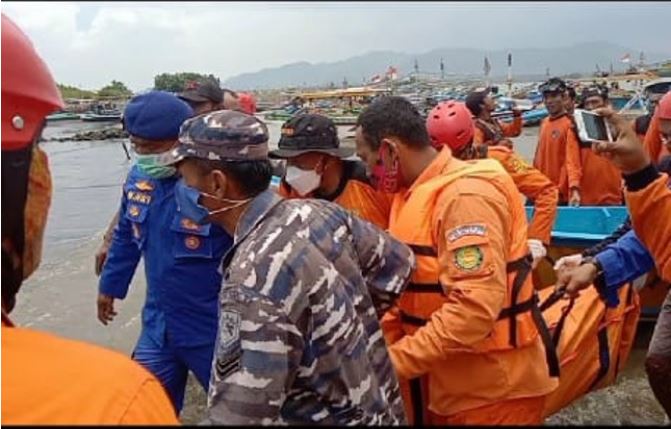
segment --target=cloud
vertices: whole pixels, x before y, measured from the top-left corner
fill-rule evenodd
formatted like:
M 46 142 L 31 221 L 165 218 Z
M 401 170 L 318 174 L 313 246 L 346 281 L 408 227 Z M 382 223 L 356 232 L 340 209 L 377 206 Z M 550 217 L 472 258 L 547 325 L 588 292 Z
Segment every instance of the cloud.
M 154 75 L 163 72 L 192 71 L 215 74 L 223 80 L 237 74 L 300 61 L 334 61 L 376 50 L 394 50 L 404 52 L 425 52 L 438 47 L 470 47 L 494 49 L 551 46 L 565 46 L 575 42 L 594 40 L 607 40 L 629 46 L 669 52 L 668 42 L 671 38 L 669 8 L 664 4 L 623 3 L 382 3 L 378 2 L 298 3 L 287 2 L 271 3 L 170 3 L 53 3 L 2 3 L 2 10 L 29 35 L 59 82 L 95 89 L 115 79 L 123 81 L 134 91 L 152 87 Z

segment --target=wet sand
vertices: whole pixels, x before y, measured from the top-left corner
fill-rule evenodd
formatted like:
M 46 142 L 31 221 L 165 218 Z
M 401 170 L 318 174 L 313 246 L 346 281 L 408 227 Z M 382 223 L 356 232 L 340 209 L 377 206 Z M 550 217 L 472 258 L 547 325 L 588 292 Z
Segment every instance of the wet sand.
M 55 190 L 45 238 L 45 246 L 41 268 L 22 286 L 12 318 L 19 324 L 102 345 L 130 355 L 140 331 L 140 315 L 145 293 L 144 269 L 140 263 L 125 300 L 116 302 L 117 317 L 110 325 L 104 326 L 97 321 L 96 312 L 97 280 L 93 270 L 94 256 L 105 228 L 119 203 L 121 185 L 129 166 L 119 140 L 100 142 L 77 142 L 47 143 L 42 145 L 49 155 Z M 655 400 L 645 378 L 643 362 L 650 332 L 650 324 L 640 326 L 636 348 L 632 352 L 626 367 L 615 385 L 587 395 L 548 419 L 546 424 L 561 425 L 576 424 L 595 425 L 599 424 L 628 425 L 664 424 L 664 413 Z M 202 419 L 205 405 L 205 393 L 191 376 L 181 418 L 184 423 L 197 423 Z M 533 155 L 538 128 L 524 128 L 523 136 L 515 140 L 517 150 L 529 162 Z M 47 128 L 47 136 L 67 135 L 82 128 L 82 123 L 59 123 Z M 272 144 L 278 140 L 280 123 L 270 124 Z M 340 127 L 341 137 L 350 134 L 347 127 Z M 97 124 L 86 124 L 87 129 L 103 125 Z

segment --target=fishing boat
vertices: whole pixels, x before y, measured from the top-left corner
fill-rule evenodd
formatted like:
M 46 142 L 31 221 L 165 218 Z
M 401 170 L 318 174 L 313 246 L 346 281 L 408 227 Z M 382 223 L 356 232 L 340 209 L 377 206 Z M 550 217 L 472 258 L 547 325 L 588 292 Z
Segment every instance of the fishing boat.
M 69 120 L 78 120 L 80 119 L 80 115 L 76 113 L 71 112 L 59 111 L 47 116 L 46 119 L 49 123 L 50 122 Z
M 96 111 L 92 111 L 81 114 L 81 120 L 85 122 L 119 122 L 122 117 L 122 112 L 117 109 L 97 109 Z
M 564 256 L 578 253 L 598 243 L 607 237 L 625 221 L 628 215 L 627 206 L 571 207 L 563 207 L 558 207 L 556 220 L 553 228 L 551 241 L 548 251 L 547 260 L 540 263 L 534 273 L 534 284 L 538 290 L 556 284 L 556 277 L 553 267 L 555 261 Z M 668 285 L 664 284 L 657 276 L 654 271 L 634 282 L 638 289 L 641 302 L 641 320 L 654 320 L 659 312 L 664 299 L 668 291 Z M 526 206 L 528 220 L 533 216 L 533 207 Z

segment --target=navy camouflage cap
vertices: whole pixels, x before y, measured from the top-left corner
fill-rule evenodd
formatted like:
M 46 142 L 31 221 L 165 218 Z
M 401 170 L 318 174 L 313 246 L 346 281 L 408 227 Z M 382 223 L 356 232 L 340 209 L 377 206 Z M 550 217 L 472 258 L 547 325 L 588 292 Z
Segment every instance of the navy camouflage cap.
M 255 116 L 232 110 L 220 110 L 200 115 L 185 121 L 181 126 L 178 145 L 162 160 L 164 165 L 174 164 L 186 158 L 196 158 L 208 160 L 235 161 L 243 161 L 268 159 L 268 145 L 269 133 L 266 125 Z

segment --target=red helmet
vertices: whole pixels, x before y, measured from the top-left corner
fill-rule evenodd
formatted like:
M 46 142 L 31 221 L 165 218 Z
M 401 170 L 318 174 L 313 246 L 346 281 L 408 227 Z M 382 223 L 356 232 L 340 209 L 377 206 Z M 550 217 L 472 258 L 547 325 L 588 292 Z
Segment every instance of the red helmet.
M 1 29 L 1 64 L 1 103 L 2 109 L 1 122 L 2 139 L 1 146 L 3 151 L 21 149 L 33 142 L 39 129 L 48 114 L 64 106 L 58 89 L 47 67 L 35 50 L 32 44 L 25 34 L 9 18 L 2 14 Z
M 433 146 L 439 148 L 447 144 L 453 151 L 458 152 L 471 142 L 474 134 L 474 125 L 471 112 L 463 102 L 449 101 L 442 102 L 433 108 L 429 114 L 426 122 L 427 130 Z
M 664 119 L 671 120 L 671 91 L 669 91 L 661 98 L 659 102 L 657 107 L 658 115 L 660 119 Z
M 239 105 L 241 110 L 246 113 L 252 115 L 256 113 L 256 102 L 252 94 L 247 93 L 243 92 L 238 92 L 238 99 Z

